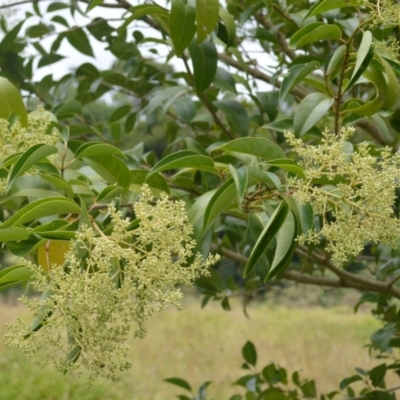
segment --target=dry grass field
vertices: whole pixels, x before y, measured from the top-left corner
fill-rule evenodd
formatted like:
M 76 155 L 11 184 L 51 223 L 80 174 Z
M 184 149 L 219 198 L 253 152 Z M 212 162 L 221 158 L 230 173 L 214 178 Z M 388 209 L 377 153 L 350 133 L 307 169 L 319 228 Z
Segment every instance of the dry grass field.
M 223 400 L 239 390 L 230 383 L 244 374 L 241 368 L 241 347 L 249 339 L 257 346 L 260 368 L 272 360 L 292 372 L 298 369 L 303 377 L 316 378 L 319 390 L 324 391 L 336 389 L 341 378 L 352 374 L 356 365 L 367 369 L 378 362 L 369 358 L 367 351 L 362 348 L 371 334 L 379 325 L 368 313 L 354 314 L 350 307 L 320 308 L 316 307 L 294 308 L 265 304 L 254 304 L 249 309 L 250 320 L 245 317 L 239 304 L 234 305 L 233 310 L 227 313 L 215 304 L 201 310 L 198 299 L 188 298 L 182 311 L 171 310 L 154 316 L 148 323 L 149 333 L 144 340 L 131 339 L 133 369 L 122 375 L 119 383 L 98 382 L 88 390 L 84 381 L 72 376 L 63 376 L 48 369 L 42 370 L 25 362 L 22 356 L 0 345 L 0 400 L 7 400 L 146 400 L 163 400 L 172 399 L 182 391 L 162 380 L 169 377 L 181 377 L 189 381 L 196 389 L 203 381 L 210 380 L 214 382 L 209 388 L 210 398 Z M 18 315 L 24 314 L 22 307 L 3 303 L 0 307 L 0 336 L 5 332 L 4 323 L 12 320 Z

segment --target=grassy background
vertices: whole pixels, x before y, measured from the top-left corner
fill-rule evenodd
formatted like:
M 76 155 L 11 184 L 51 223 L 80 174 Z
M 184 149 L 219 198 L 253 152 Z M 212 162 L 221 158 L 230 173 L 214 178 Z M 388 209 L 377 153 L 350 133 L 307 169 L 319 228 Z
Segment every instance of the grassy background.
M 230 395 L 241 390 L 230 384 L 245 373 L 239 368 L 242 362 L 241 349 L 247 340 L 253 341 L 258 351 L 258 365 L 260 369 L 271 360 L 288 369 L 289 374 L 298 369 L 303 377 L 315 378 L 319 389 L 324 392 L 338 388 L 341 379 L 353 373 L 355 365 L 366 368 L 376 365 L 377 361 L 369 358 L 367 350 L 362 347 L 379 324 L 367 313 L 354 314 L 349 306 L 325 308 L 315 307 L 296 308 L 264 303 L 252 304 L 248 310 L 251 320 L 245 317 L 239 303 L 233 305 L 233 310 L 227 313 L 216 305 L 211 305 L 201 311 L 199 299 L 188 296 L 182 311 L 170 310 L 154 316 L 148 323 L 149 333 L 144 340 L 131 339 L 131 359 L 134 367 L 128 372 L 121 375 L 122 380 L 117 383 L 98 381 L 88 391 L 85 381 L 71 375 L 64 376 L 49 369 L 41 369 L 25 362 L 22 355 L 4 347 L 0 339 L 0 400 L 118 400 L 122 399 L 149 400 L 160 400 L 173 399 L 175 395 L 184 392 L 162 380 L 169 377 L 180 377 L 186 379 L 196 388 L 206 380 L 214 381 L 209 390 L 210 396 L 218 400 L 228 399 Z M 21 306 L 0 303 L 0 336 L 5 332 L 4 323 L 14 320 L 16 316 L 25 313 Z

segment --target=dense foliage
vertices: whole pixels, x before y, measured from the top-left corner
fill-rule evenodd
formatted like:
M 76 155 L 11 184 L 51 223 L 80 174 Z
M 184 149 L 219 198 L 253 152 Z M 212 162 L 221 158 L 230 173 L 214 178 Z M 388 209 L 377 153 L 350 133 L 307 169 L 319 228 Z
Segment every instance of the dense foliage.
M 201 261 L 210 253 L 221 255 L 221 260 L 195 282 L 203 296 L 202 305 L 217 299 L 229 311 L 229 297 L 240 294 L 246 298 L 288 281 L 325 287 L 357 289 L 361 295 L 358 305 L 370 301 L 383 327 L 371 337 L 370 349 L 387 361 L 370 371 L 358 370 L 358 374 L 344 379 L 339 386 L 346 397 L 355 397 L 352 382 L 366 382 L 357 399 L 395 399 L 394 389 L 386 389 L 385 376 L 390 369 L 399 374 L 400 320 L 400 280 L 399 159 L 400 107 L 399 98 L 400 4 L 393 0 L 229 0 L 225 3 L 214 0 L 173 0 L 167 3 L 89 0 L 51 1 L 31 0 L 0 5 L 3 11 L 32 2 L 32 11 L 13 24 L 1 18 L 0 67 L 0 141 L 2 148 L 0 164 L 1 216 L 0 237 L 3 265 L 9 265 L 17 256 L 25 259 L 0 271 L 0 288 L 18 285 L 32 279 L 43 293 L 42 300 L 30 303 L 35 318 L 31 326 L 20 325 L 10 332 L 9 343 L 30 353 L 54 346 L 67 353 L 56 365 L 63 372 L 81 365 L 95 375 L 114 377 L 116 372 L 127 367 L 120 359 L 123 348 L 108 349 L 107 331 L 124 337 L 132 319 L 144 333 L 143 321 L 154 311 L 179 298 L 173 285 L 190 282 L 217 258 Z M 246 399 L 291 399 L 319 396 L 312 381 L 300 381 L 297 374 L 291 376 L 295 389 L 287 388 L 287 371 L 272 364 L 259 371 L 253 370 L 237 382 L 246 389 Z M 36 72 L 64 60 L 66 43 L 82 54 L 93 58 L 59 79 L 51 73 L 36 81 Z M 103 46 L 116 60 L 107 70 L 95 59 L 96 46 Z M 257 355 L 250 341 L 243 349 L 246 370 L 255 368 Z M 90 331 L 99 331 L 96 344 L 84 340 Z M 175 378 L 169 381 L 189 390 L 187 382 Z M 61 326 L 68 329 L 46 337 L 46 332 Z M 107 18 L 107 10 L 120 11 L 117 17 Z M 206 383 L 196 398 L 205 398 Z M 89 356 L 99 352 L 104 354 L 104 359 Z M 183 200 L 187 216 L 182 214 Z M 322 398 L 334 398 L 336 392 Z

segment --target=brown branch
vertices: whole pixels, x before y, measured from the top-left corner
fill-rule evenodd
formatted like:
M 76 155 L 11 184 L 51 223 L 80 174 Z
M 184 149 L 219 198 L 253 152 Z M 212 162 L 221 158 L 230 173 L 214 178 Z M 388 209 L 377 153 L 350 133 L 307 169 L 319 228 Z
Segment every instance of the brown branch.
M 286 36 L 281 32 L 278 29 L 274 34 L 275 37 L 284 54 L 286 54 L 291 60 L 295 60 L 298 57 L 296 53 L 291 49 L 290 49 L 286 40 Z M 274 28 L 274 24 L 269 20 L 265 18 L 261 11 L 258 11 L 255 15 L 255 17 L 256 21 L 266 29 L 269 31 L 273 28 Z
M 307 249 L 300 245 L 295 251 L 301 256 L 310 258 L 313 261 L 325 267 L 335 274 L 340 279 L 329 278 L 317 276 L 306 275 L 291 271 L 285 271 L 281 277 L 285 279 L 299 283 L 330 287 L 343 288 L 351 288 L 363 291 L 373 291 L 378 293 L 389 294 L 397 298 L 400 298 L 400 291 L 397 289 L 390 286 L 385 282 L 377 282 L 348 272 L 338 268 L 331 263 L 331 261 L 321 254 L 314 252 L 308 253 Z M 247 264 L 248 258 L 229 249 L 212 244 L 210 249 L 213 251 L 218 252 L 224 256 L 235 261 L 240 264 Z
M 379 128 L 376 125 L 365 119 L 356 122 L 355 125 L 359 127 L 365 131 L 376 140 L 379 144 L 383 145 L 387 145 L 388 144 Z
M 400 290 L 394 287 L 389 286 L 387 282 L 382 282 L 374 281 L 370 279 L 351 273 L 343 269 L 336 267 L 325 255 L 315 251 L 309 253 L 306 247 L 302 246 L 298 246 L 296 252 L 301 255 L 307 257 L 313 261 L 325 267 L 339 277 L 343 283 L 352 285 L 355 284 L 364 287 L 363 291 L 364 290 L 369 290 L 377 292 L 391 295 L 397 298 L 400 298 Z M 349 287 L 354 287 L 352 286 L 346 286 Z
M 38 3 L 42 1 L 43 3 L 43 0 L 24 0 L 13 3 L 5 4 L 0 6 L 0 9 L 2 9 L 14 7 L 25 4 L 34 3 Z M 129 3 L 125 2 L 119 2 L 119 4 L 105 3 L 100 4 L 98 7 L 111 8 L 119 8 L 128 9 L 132 6 Z M 90 0 L 78 0 L 87 4 L 88 4 Z M 44 0 L 47 1 L 51 1 L 49 0 Z
M 226 64 L 235 68 L 243 72 L 247 72 L 247 73 L 255 78 L 270 84 L 279 88 L 281 87 L 281 82 L 275 80 L 270 76 L 264 73 L 258 69 L 250 66 L 245 70 L 240 63 L 228 55 L 221 52 L 218 56 L 220 60 Z M 312 92 L 310 92 L 306 89 L 298 85 L 291 90 L 292 94 L 299 97 L 299 98 L 303 98 Z

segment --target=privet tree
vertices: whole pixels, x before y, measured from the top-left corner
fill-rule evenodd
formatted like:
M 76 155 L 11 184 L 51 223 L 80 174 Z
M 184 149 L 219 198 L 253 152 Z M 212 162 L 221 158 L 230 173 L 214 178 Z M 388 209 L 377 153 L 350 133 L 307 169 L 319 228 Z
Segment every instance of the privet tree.
M 90 379 L 103 375 L 116 380 L 119 371 L 128 368 L 124 340 L 134 322 L 137 336 L 145 335 L 145 319 L 168 304 L 179 304 L 180 293 L 175 285 L 195 281 L 204 296 L 201 304 L 217 299 L 228 310 L 230 295 L 248 296 L 285 281 L 331 288 L 353 288 L 360 292 L 359 304 L 371 301 L 383 327 L 372 336 L 370 346 L 386 361 L 370 371 L 361 370 L 339 383 L 345 397 L 368 399 L 395 399 L 395 388 L 386 388 L 385 376 L 388 369 L 399 373 L 400 321 L 399 203 L 400 159 L 397 146 L 400 129 L 399 86 L 399 44 L 400 4 L 393 0 L 228 0 L 173 0 L 167 3 L 89 0 L 53 1 L 29 0 L 2 4 L 2 11 L 32 2 L 32 11 L 12 25 L 1 19 L 0 66 L 1 215 L 0 238 L 4 263 L 12 254 L 22 258 L 18 264 L 0 270 L 1 289 L 32 280 L 42 298 L 22 298 L 35 316 L 30 326 L 21 321 L 10 327 L 7 344 L 24 350 L 29 357 L 45 352 L 59 371 L 86 370 Z M 257 352 L 250 341 L 242 348 L 248 373 L 236 382 L 246 389 L 246 399 L 290 399 L 318 397 L 314 381 L 301 380 L 296 372 L 289 380 L 285 369 L 273 364 L 256 370 Z M 94 58 L 57 80 L 50 74 L 37 82 L 34 72 L 66 58 L 61 46 L 66 41 L 82 54 L 94 57 L 92 45 L 99 41 L 116 59 L 108 70 Z M 107 119 L 94 113 L 106 93 L 118 100 Z M 132 137 L 139 135 L 161 137 L 159 146 L 132 145 Z M 190 391 L 189 383 L 173 377 L 170 382 Z M 350 384 L 365 381 L 365 387 L 356 395 Z M 121 10 L 119 18 L 106 19 L 108 9 Z M 340 391 L 322 395 L 323 399 L 340 396 Z M 205 398 L 206 382 L 195 398 Z M 104 17 L 91 17 L 100 8 Z

